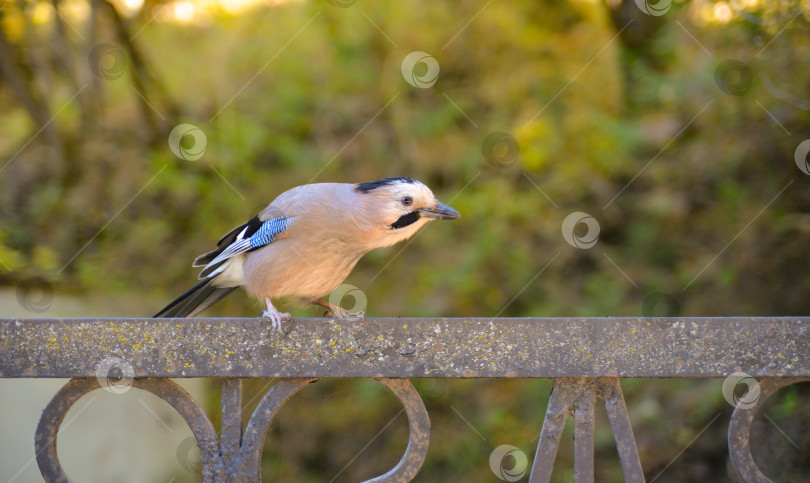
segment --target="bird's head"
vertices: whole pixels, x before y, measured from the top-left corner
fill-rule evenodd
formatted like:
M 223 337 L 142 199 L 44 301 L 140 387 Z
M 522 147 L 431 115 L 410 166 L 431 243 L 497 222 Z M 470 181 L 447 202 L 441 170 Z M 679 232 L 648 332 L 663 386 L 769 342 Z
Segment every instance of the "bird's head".
M 405 177 L 392 177 L 355 185 L 354 190 L 362 196 L 367 198 L 369 202 L 366 206 L 373 210 L 378 226 L 384 230 L 384 246 L 390 245 L 408 238 L 414 234 L 432 220 L 450 220 L 459 218 L 460 214 L 452 208 L 439 202 L 430 189 L 421 182 Z

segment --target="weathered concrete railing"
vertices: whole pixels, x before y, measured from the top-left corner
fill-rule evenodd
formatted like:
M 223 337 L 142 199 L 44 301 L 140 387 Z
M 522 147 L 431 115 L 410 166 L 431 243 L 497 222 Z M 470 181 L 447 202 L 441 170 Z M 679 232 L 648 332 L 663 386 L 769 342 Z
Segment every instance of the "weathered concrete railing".
M 127 384 L 156 394 L 174 407 L 190 425 L 200 447 L 203 477 L 207 481 L 259 481 L 261 447 L 270 424 L 280 407 L 305 386 L 321 377 L 375 377 L 401 400 L 409 418 L 410 440 L 400 464 L 373 481 L 410 481 L 418 471 L 427 453 L 430 423 L 423 401 L 406 378 L 555 378 L 529 481 L 549 481 L 566 417 L 575 417 L 575 481 L 593 481 L 594 404 L 597 397 L 604 400 L 626 481 L 645 480 L 618 378 L 647 377 L 726 377 L 737 372 L 753 377 L 732 416 L 728 437 L 732 463 L 745 481 L 769 481 L 754 464 L 748 440 L 754 416 L 767 398 L 781 387 L 810 379 L 810 317 L 756 318 L 652 318 L 398 319 L 297 319 L 286 335 L 277 334 L 259 319 L 84 319 L 0 320 L 0 378 L 71 378 L 45 409 L 34 439 L 40 470 L 47 481 L 69 481 L 57 458 L 56 435 L 66 412 L 81 396 L 97 388 Z M 222 378 L 222 428 L 219 436 L 204 411 L 184 390 L 167 378 L 176 377 Z M 282 377 L 265 395 L 246 423 L 242 414 L 242 378 Z

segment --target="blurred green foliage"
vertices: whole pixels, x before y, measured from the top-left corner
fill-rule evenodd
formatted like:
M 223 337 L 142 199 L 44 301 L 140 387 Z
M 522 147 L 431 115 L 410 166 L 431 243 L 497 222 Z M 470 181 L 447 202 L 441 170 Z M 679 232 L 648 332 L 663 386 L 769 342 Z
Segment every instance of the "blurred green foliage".
M 359 182 L 397 174 L 419 178 L 464 215 L 460 222 L 432 225 L 408 244 L 368 254 L 347 281 L 367 293 L 370 316 L 481 316 L 799 315 L 810 312 L 807 241 L 810 230 L 810 178 L 793 162 L 797 144 L 810 136 L 810 71 L 802 68 L 810 53 L 806 3 L 708 2 L 674 3 L 664 16 L 645 15 L 634 2 L 357 2 L 344 9 L 315 0 L 258 6 L 237 15 L 222 7 L 187 23 L 166 20 L 171 3 L 150 1 L 132 11 L 103 2 L 2 2 L 0 115 L 0 260 L 7 270 L 0 282 L 10 286 L 33 274 L 49 278 L 60 292 L 89 297 L 124 296 L 142 301 L 144 315 L 152 314 L 195 279 L 189 262 L 287 188 L 310 182 Z M 367 478 L 388 470 L 405 448 L 406 425 L 397 402 L 373 381 L 321 381 L 285 408 L 265 447 L 264 475 L 289 481 Z M 486 462 L 493 447 L 508 442 L 532 455 L 551 381 L 423 381 L 416 381 L 434 420 L 431 450 L 419 480 L 495 481 Z M 716 382 L 629 380 L 625 392 L 648 479 L 665 469 L 658 481 L 728 480 L 724 426 L 730 413 Z M 593 249 L 574 249 L 561 236 L 561 221 L 574 210 L 589 213 L 600 223 L 600 239 Z M 412 51 L 429 52 L 442 66 L 438 82 L 427 90 L 410 86 L 400 74 L 401 60 Z M 199 127 L 207 137 L 206 153 L 195 162 L 173 156 L 166 141 L 172 128 L 183 121 Z M 486 164 L 482 151 L 483 138 L 495 131 L 510 133 L 521 147 L 518 163 L 502 167 Z M 768 470 L 789 480 L 806 465 L 771 430 Z M 620 481 L 621 472 L 603 416 L 596 437 L 599 481 Z M 212 315 L 256 316 L 259 306 L 240 293 L 209 311 Z M 773 409 L 770 417 L 785 426 L 808 395 L 800 386 Z M 555 479 L 571 481 L 572 445 L 562 444 Z M 669 462 L 719 412 L 724 416 L 669 467 Z M 93 63 L 92 48 L 111 45 L 123 56 Z M 354 463 L 345 466 L 382 427 L 386 427 Z M 725 71 L 727 59 L 739 60 L 744 67 Z M 253 381 L 255 394 L 268 382 Z M 296 315 L 319 315 L 308 307 Z

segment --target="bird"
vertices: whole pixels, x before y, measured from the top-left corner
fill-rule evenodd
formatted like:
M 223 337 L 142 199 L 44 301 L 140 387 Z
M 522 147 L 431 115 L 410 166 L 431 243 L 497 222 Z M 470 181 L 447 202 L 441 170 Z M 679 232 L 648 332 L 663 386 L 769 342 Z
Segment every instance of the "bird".
M 342 283 L 363 255 L 374 249 L 390 246 L 410 238 L 433 220 L 454 220 L 460 217 L 459 212 L 440 202 L 425 184 L 409 177 L 397 176 L 359 183 L 318 183 L 301 185 L 285 191 L 248 222 L 234 228 L 220 239 L 215 249 L 196 257 L 192 266 L 203 268 L 199 275 L 199 282 L 160 311 L 154 317 L 193 317 L 214 304 L 240 286 L 266 306 L 261 315 L 270 321 L 274 329 L 282 332 L 284 324 L 293 320 L 290 314 L 281 312 L 271 303 L 274 298 L 293 298 L 325 307 L 337 316 L 341 309 L 323 299 Z

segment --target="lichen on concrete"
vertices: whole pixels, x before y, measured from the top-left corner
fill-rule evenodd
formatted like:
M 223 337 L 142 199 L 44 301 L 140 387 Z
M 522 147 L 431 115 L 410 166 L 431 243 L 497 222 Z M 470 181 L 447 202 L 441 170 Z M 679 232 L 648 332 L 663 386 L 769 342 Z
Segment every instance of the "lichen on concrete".
M 93 377 L 102 361 L 113 356 L 132 366 L 136 377 L 601 377 L 724 377 L 738 370 L 753 376 L 810 376 L 810 318 L 802 317 L 719 318 L 434 318 L 430 319 L 370 318 L 360 320 L 324 319 L 295 319 L 285 334 L 277 333 L 262 319 L 0 319 L 0 377 Z

